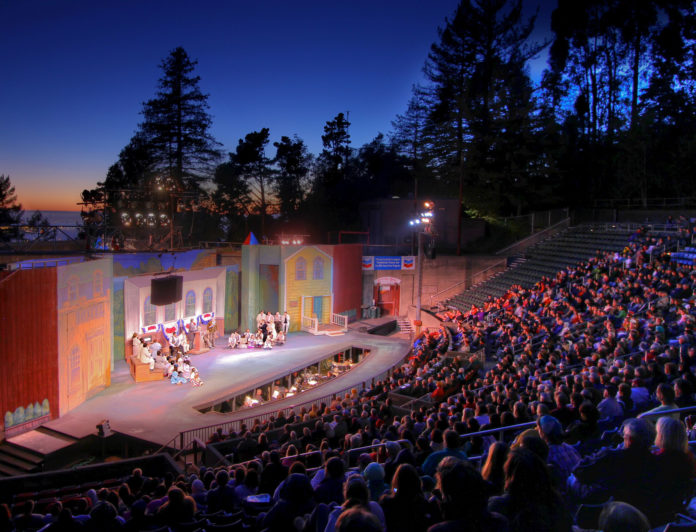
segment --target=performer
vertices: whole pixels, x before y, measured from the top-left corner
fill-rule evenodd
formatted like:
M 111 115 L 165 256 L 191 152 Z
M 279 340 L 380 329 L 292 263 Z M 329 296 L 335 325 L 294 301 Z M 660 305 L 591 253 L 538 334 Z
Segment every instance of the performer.
M 231 349 L 238 347 L 241 342 L 241 338 L 238 332 L 235 330 L 230 334 L 227 347 Z
M 190 347 L 187 338 L 183 329 L 183 327 L 179 334 L 178 338 L 179 348 L 180 346 L 179 352 L 183 355 L 184 355 L 189 351 Z
M 243 335 L 243 340 L 247 347 L 253 347 L 249 344 L 252 342 L 253 334 L 249 331 L 251 330 L 247 328 L 244 334 Z
M 149 370 L 153 370 L 155 366 L 155 360 L 150 354 L 147 344 L 142 344 L 140 351 L 140 355 L 139 359 L 140 361 L 149 365 Z
M 256 317 L 257 329 L 261 327 L 261 324 L 265 322 L 266 316 L 266 314 L 262 309 Z
M 287 311 L 288 310 L 285 310 L 283 316 L 283 331 L 284 335 L 287 335 L 289 331 L 290 323 L 290 317 Z
M 170 378 L 170 382 L 173 384 L 183 384 L 187 382 L 187 379 L 184 378 L 180 376 L 176 370 L 174 370 Z
M 195 367 L 192 367 L 191 370 L 190 382 L 192 382 L 193 386 L 196 387 L 202 386 L 204 383 L 200 378 L 198 371 Z
M 285 343 L 285 338 L 286 340 L 285 333 L 281 330 L 278 334 L 275 340 L 275 343 L 279 345 L 281 345 Z
M 195 337 L 195 333 L 198 332 L 198 327 L 194 320 L 195 319 L 191 319 L 189 323 L 188 330 L 188 342 L 190 346 L 193 346 L 194 344 Z
M 275 313 L 274 320 L 274 327 L 276 331 L 276 332 L 280 332 L 282 329 L 283 324 L 282 323 L 283 319 L 279 311 Z
M 169 345 L 170 349 L 169 350 L 170 354 L 173 354 L 178 353 L 181 347 L 180 339 L 178 335 L 172 333 L 171 340 L 169 341 Z
M 259 331 L 261 334 L 262 340 L 262 344 L 265 343 L 267 337 L 268 337 L 269 333 L 269 329 L 273 327 L 272 322 L 269 327 L 269 324 L 264 322 L 259 329 Z
M 215 348 L 215 340 L 217 328 L 216 323 L 214 318 L 211 318 L 207 326 L 207 330 L 208 342 L 211 348 Z

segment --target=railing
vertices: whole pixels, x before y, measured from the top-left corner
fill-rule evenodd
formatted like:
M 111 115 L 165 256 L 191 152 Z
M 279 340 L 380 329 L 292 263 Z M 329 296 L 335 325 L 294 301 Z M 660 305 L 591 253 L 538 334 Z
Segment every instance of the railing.
M 538 243 L 550 236 L 554 232 L 559 230 L 568 228 L 570 224 L 570 218 L 568 216 L 562 220 L 511 245 L 496 252 L 496 255 L 511 255 L 523 251 L 529 247 Z
M 640 223 L 627 222 L 617 223 L 602 223 L 584 224 L 583 227 L 592 230 L 603 232 L 634 232 L 643 229 L 648 229 L 653 232 L 678 234 L 682 228 L 674 224 Z
M 368 453 L 386 445 L 389 442 L 381 442 L 365 446 L 347 449 L 344 458 L 350 453 L 356 454 L 358 456 L 363 453 Z M 286 457 L 292 459 L 298 459 L 310 457 L 318 455 L 320 458 L 323 454 L 322 450 L 316 450 Z M 257 460 L 256 458 L 242 462 L 231 464 L 226 456 L 225 459 L 228 463 L 228 465 L 246 465 Z M 411 444 L 408 440 L 394 440 L 398 443 L 403 446 Z M 314 468 L 316 469 L 322 469 L 321 468 Z
M 340 327 L 345 331 L 347 330 L 348 318 L 348 317 L 340 314 L 336 314 L 332 313 L 331 316 L 331 323 Z
M 29 260 L 8 264 L 9 269 L 13 271 L 20 270 L 43 268 L 56 267 L 84 261 L 84 257 L 66 257 L 68 258 L 52 259 L 45 259 Z
M 383 380 L 389 376 L 395 367 L 399 367 L 408 356 L 400 360 L 391 368 L 380 374 L 372 376 L 361 383 L 353 383 L 351 386 L 315 399 L 309 399 L 277 408 L 263 413 L 251 413 L 243 418 L 187 430 L 181 432 L 162 447 L 166 447 L 178 438 L 180 449 L 190 444 L 193 439 L 197 438 L 204 442 L 219 428 L 228 432 L 232 431 L 238 432 L 243 424 L 248 424 L 258 419 L 262 423 L 267 421 L 281 411 L 287 416 L 292 411 L 298 411 L 305 407 L 309 409 L 313 406 L 330 405 L 333 400 L 350 392 L 355 388 L 365 388 L 368 382 L 373 386 L 375 382 Z M 303 394 L 299 394 L 294 398 L 301 399 Z
M 315 318 L 307 316 L 302 316 L 302 320 L 301 329 L 316 334 L 318 331 L 318 318 Z
M 446 293 L 450 293 L 464 284 L 465 285 L 469 282 L 469 286 L 464 286 L 467 290 L 472 288 L 494 276 L 499 271 L 491 271 L 505 265 L 507 261 L 506 259 L 501 259 L 501 260 L 486 268 L 473 274 L 470 281 L 466 279 L 458 282 L 446 288 L 435 293 L 430 296 L 430 307 L 434 306 L 433 299 L 438 297 L 440 301 L 448 298 L 446 297 L 439 297 Z
M 667 208 L 692 206 L 696 205 L 696 197 L 680 197 L 676 198 L 640 198 L 600 199 L 593 200 L 595 208 Z

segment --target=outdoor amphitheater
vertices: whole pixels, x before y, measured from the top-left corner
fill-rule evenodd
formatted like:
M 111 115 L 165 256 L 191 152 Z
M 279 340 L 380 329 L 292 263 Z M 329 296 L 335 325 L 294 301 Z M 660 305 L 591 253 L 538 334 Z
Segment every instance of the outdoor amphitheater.
M 363 507 L 362 529 L 377 530 L 696 530 L 689 512 L 696 479 L 694 416 L 696 412 L 696 220 L 675 211 L 658 222 L 556 223 L 486 259 L 367 256 L 361 245 L 250 245 L 166 253 L 128 252 L 21 258 L 0 273 L 0 329 L 6 360 L 1 373 L 4 442 L 0 445 L 0 530 L 334 530 L 343 508 Z M 158 279 L 176 277 L 173 289 L 159 294 Z M 612 520 L 630 525 L 611 529 Z

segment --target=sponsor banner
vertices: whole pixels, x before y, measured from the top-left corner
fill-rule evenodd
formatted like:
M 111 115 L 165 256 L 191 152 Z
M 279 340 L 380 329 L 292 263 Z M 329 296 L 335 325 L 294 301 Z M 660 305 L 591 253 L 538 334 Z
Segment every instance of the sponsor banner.
M 396 270 L 415 271 L 416 261 L 416 256 L 362 256 L 362 268 L 364 271 L 377 270 Z
M 401 268 L 403 270 L 415 270 L 416 261 L 416 257 L 412 256 L 403 256 L 401 257 L 402 261 Z

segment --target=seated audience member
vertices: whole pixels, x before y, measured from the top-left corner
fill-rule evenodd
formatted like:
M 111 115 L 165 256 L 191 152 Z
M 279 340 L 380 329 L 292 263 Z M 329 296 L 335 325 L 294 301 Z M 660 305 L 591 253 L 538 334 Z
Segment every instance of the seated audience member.
M 577 496 L 590 502 L 602 502 L 610 497 L 631 504 L 649 515 L 655 494 L 657 475 L 657 459 L 650 451 L 654 438 L 654 429 L 651 423 L 643 419 L 632 418 L 623 423 L 623 448 L 604 448 L 594 455 L 583 458 L 573 471 L 573 475 L 569 479 L 569 489 Z
M 441 460 L 448 456 L 452 456 L 462 460 L 466 460 L 468 455 L 460 449 L 460 438 L 458 433 L 453 430 L 446 430 L 444 434 L 444 442 L 445 446 L 443 450 L 437 451 L 434 452 L 427 457 L 422 466 L 422 470 L 425 475 L 434 476 L 438 465 Z
M 343 512 L 352 508 L 360 508 L 375 515 L 379 521 L 383 530 L 385 526 L 385 517 L 381 507 L 378 503 L 369 500 L 369 492 L 367 486 L 362 478 L 358 475 L 353 475 L 348 478 L 344 484 L 344 503 L 340 506 L 336 508 L 329 514 L 328 521 L 324 530 L 326 532 L 335 532 L 336 528 L 336 522 Z
M 359 507 L 355 507 L 347 510 L 341 514 L 335 524 L 335 532 L 384 532 L 384 529 L 378 518 L 371 512 Z
M 616 386 L 610 384 L 605 387 L 602 401 L 597 406 L 601 419 L 612 418 L 614 419 L 623 417 L 623 409 L 621 404 L 616 398 L 618 390 Z
M 648 516 L 652 524 L 656 526 L 670 521 L 676 513 L 684 512 L 684 501 L 691 495 L 693 481 L 696 476 L 696 461 L 688 446 L 685 425 L 680 421 L 666 416 L 658 419 L 657 426 L 657 434 L 655 439 L 657 464 L 656 496 L 658 501 L 653 505 L 656 512 Z
M 385 478 L 385 472 L 383 466 L 376 462 L 370 462 L 365 468 L 363 472 L 363 476 L 368 486 L 370 493 L 370 500 L 379 501 L 381 496 L 387 491 L 388 487 L 384 480 Z
M 657 386 L 656 395 L 660 405 L 639 415 L 638 418 L 646 418 L 654 422 L 660 417 L 660 413 L 666 411 L 678 408 L 675 402 L 675 393 L 673 388 L 667 383 L 661 383 Z M 678 413 L 668 414 L 677 420 L 680 419 L 680 414 Z
M 489 501 L 489 509 L 500 513 L 509 518 L 511 530 L 564 531 L 570 532 L 572 525 L 572 521 L 558 492 L 554 490 L 549 472 L 546 465 L 540 457 L 526 448 L 518 448 L 510 451 L 505 466 L 505 491 L 502 496 L 494 497 Z
M 504 472 L 504 466 L 507 456 L 509 450 L 508 445 L 504 442 L 495 442 L 490 445 L 486 459 L 481 469 L 482 478 L 491 484 L 491 495 L 501 495 L 503 491 L 505 477 Z
M 192 522 L 197 511 L 195 502 L 192 497 L 187 495 L 178 487 L 172 486 L 167 493 L 168 499 L 158 510 L 156 516 L 156 521 L 162 525 L 173 526 L 183 523 Z
M 41 528 L 45 525 L 44 516 L 34 512 L 35 504 L 33 500 L 29 499 L 22 503 L 24 507 L 20 514 L 17 515 L 13 520 L 14 527 L 19 531 L 22 530 L 37 530 Z
M 551 416 L 543 416 L 537 423 L 537 428 L 539 435 L 547 444 L 549 448 L 547 463 L 553 466 L 560 474 L 560 485 L 564 486 L 568 477 L 579 462 L 581 458 L 577 451 L 571 446 L 562 441 L 563 433 L 561 423 L 555 418 Z
M 646 516 L 636 508 L 626 503 L 617 501 L 613 501 L 606 504 L 602 510 L 599 517 L 599 527 L 604 532 L 648 532 L 651 527 L 649 522 Z
M 424 497 L 421 486 L 421 480 L 415 467 L 409 464 L 402 464 L 397 469 L 392 480 L 392 490 L 380 498 L 379 503 L 384 513 L 387 530 L 395 530 L 413 532 L 424 531 L 437 520 L 439 511 L 430 504 Z
M 243 503 L 247 497 L 258 494 L 258 473 L 256 469 L 248 468 L 244 477 L 243 483 L 235 486 L 235 495 L 236 499 L 239 503 Z
M 324 470 L 324 477 L 315 489 L 315 498 L 318 503 L 330 503 L 343 504 L 343 498 L 344 464 L 340 458 L 334 456 L 326 462 Z
M 261 527 L 269 532 L 284 532 L 288 530 L 288 526 L 297 518 L 311 513 L 315 506 L 312 488 L 309 479 L 306 474 L 294 473 L 287 477 L 280 489 L 279 496 L 275 503 L 264 517 L 261 523 Z
M 227 484 L 230 482 L 228 470 L 222 469 L 215 476 L 216 487 L 208 490 L 207 497 L 207 513 L 214 513 L 221 510 L 225 512 L 230 513 L 234 511 L 236 507 L 236 500 L 234 487 Z
M 498 513 L 489 511 L 488 507 L 489 487 L 475 468 L 468 463 L 453 457 L 446 457 L 439 463 L 437 471 L 437 488 L 440 494 L 437 502 L 443 521 L 433 525 L 427 530 L 431 532 L 457 532 L 463 530 L 481 532 L 487 531 L 494 532 L 508 531 L 508 522 L 506 518 Z

